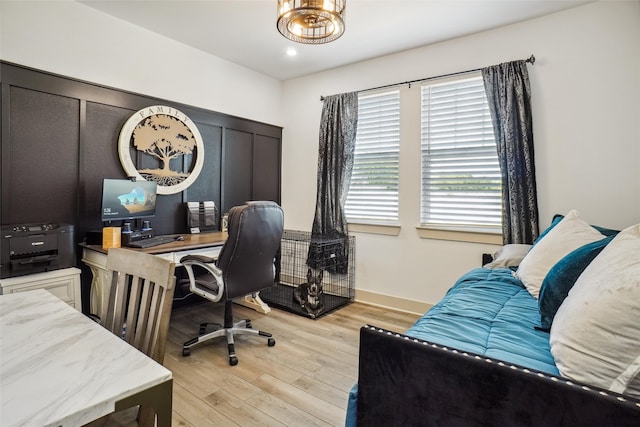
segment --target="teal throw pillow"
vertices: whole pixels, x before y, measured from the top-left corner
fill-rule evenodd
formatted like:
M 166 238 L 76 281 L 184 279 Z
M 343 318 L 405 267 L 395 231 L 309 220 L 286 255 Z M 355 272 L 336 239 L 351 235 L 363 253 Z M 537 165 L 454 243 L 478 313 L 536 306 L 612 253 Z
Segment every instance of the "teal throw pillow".
M 602 250 L 615 236 L 614 234 L 595 242 L 587 244 L 571 252 L 557 262 L 549 271 L 542 282 L 538 301 L 541 320 L 541 325 L 538 329 L 549 331 L 554 317 L 558 309 L 566 297 L 576 281 L 583 271 Z

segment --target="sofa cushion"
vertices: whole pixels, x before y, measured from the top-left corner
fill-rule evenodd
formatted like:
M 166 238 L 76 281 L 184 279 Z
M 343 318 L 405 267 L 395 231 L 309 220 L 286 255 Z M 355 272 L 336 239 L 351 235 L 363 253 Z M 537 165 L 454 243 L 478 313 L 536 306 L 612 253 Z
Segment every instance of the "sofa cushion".
M 551 268 L 562 258 L 572 251 L 586 244 L 603 239 L 605 236 L 579 217 L 576 211 L 572 210 L 540 240 L 534 245 L 522 261 L 514 274 L 523 282 L 527 289 L 534 297 L 538 298 L 541 285 L 543 280 Z
M 542 283 L 539 296 L 539 304 L 541 319 L 540 329 L 549 331 L 554 317 L 558 309 L 566 297 L 580 275 L 589 264 L 615 236 L 610 236 L 605 238 L 583 246 L 571 252 L 555 264 L 547 274 Z
M 560 214 L 555 214 L 552 219 L 551 223 L 538 237 L 534 242 L 534 246 L 538 242 L 561 221 L 565 216 Z M 612 229 L 597 225 L 590 224 L 593 227 L 602 234 L 606 236 L 614 236 L 621 231 L 620 230 Z
M 500 268 L 517 267 L 528 252 L 531 249 L 532 245 L 524 244 L 507 244 L 494 254 L 492 261 L 484 265 L 485 268 Z
M 476 268 L 463 275 L 441 300 L 416 322 L 406 333 L 407 335 L 447 346 L 531 368 L 552 374 L 558 374 L 549 346 L 549 334 L 534 328 L 539 322 L 538 301 L 531 296 L 518 279 L 513 276 L 510 269 L 498 269 Z
M 580 276 L 557 312 L 551 328 L 550 337 L 551 352 L 562 375 L 578 381 L 595 385 L 615 392 L 628 394 L 636 398 L 640 397 L 640 285 L 640 223 L 619 233 L 588 266 Z
M 552 221 L 550 225 L 541 233 L 533 243 L 534 246 L 546 236 L 564 217 L 564 215 L 558 214 L 556 214 L 552 219 Z

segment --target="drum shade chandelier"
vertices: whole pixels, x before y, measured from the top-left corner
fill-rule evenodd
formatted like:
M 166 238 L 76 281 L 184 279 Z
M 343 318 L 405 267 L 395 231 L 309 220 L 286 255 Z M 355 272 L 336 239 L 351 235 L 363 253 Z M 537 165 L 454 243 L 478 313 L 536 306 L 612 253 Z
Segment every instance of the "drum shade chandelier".
M 346 5 L 346 0 L 278 0 L 278 12 L 277 27 L 279 32 L 285 37 L 295 42 L 307 44 L 320 44 L 330 42 L 339 38 L 344 32 L 345 28 L 344 21 Z

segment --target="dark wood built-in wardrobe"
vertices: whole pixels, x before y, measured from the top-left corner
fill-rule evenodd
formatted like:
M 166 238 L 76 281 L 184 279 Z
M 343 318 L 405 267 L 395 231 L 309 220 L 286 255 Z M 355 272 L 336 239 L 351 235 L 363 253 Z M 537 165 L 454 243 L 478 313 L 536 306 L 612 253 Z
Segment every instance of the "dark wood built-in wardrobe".
M 104 178 L 127 178 L 118 156 L 118 138 L 122 126 L 134 112 L 152 105 L 166 105 L 182 111 L 195 123 L 203 138 L 205 153 L 203 169 L 195 182 L 181 193 L 158 196 L 156 217 L 151 221 L 157 234 L 187 233 L 185 202 L 191 201 L 214 200 L 220 214 L 248 200 L 269 200 L 280 202 L 281 174 L 281 127 L 232 116 L 170 101 L 107 87 L 0 61 L 1 119 L 1 175 L 0 220 L 2 224 L 54 223 L 75 225 L 76 242 L 81 242 L 88 231 L 102 228 L 100 218 L 102 183 Z M 83 295 L 87 290 L 90 273 L 83 270 Z

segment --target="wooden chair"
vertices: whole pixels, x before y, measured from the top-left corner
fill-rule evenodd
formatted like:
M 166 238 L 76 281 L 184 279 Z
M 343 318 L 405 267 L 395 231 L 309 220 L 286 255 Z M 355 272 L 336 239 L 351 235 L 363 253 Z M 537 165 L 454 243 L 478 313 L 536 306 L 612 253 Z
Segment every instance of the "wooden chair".
M 113 275 L 107 315 L 103 325 L 108 329 L 159 363 L 163 362 L 175 283 L 175 263 L 156 256 L 136 251 L 119 248 L 111 248 L 107 257 L 107 268 Z
M 103 322 L 103 326 L 162 365 L 164 357 L 175 283 L 175 263 L 159 257 L 145 253 L 121 248 L 113 248 L 108 251 L 107 262 L 107 269 L 112 272 L 112 280 L 107 315 Z M 155 421 L 155 411 L 151 408 L 142 405 L 139 411 L 135 408 L 111 414 L 87 425 L 92 426 L 134 425 L 153 426 Z

